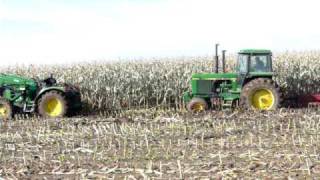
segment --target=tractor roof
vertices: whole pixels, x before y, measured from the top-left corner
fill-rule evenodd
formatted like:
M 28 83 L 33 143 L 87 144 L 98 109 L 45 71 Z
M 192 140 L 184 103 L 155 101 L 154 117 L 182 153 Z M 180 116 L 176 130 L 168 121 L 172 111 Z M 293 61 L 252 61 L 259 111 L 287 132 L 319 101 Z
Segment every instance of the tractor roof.
M 271 54 L 271 51 L 266 49 L 243 49 L 239 51 L 239 54 Z

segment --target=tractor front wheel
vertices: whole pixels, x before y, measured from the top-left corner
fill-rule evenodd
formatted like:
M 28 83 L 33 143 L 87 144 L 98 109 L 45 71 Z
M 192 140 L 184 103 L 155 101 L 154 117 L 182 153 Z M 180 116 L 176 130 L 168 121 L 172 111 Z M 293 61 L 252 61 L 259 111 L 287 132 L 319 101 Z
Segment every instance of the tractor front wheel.
M 13 109 L 10 103 L 6 100 L 2 98 L 0 98 L 0 120 L 7 120 L 12 118 L 13 114 Z
M 41 116 L 53 118 L 59 117 L 63 117 L 67 112 L 67 105 L 66 101 L 64 97 L 61 93 L 54 91 L 50 91 L 46 93 L 45 93 L 38 102 L 38 111 Z
M 208 103 L 202 98 L 192 98 L 190 102 L 187 105 L 187 110 L 191 112 L 197 113 L 202 112 L 208 109 Z
M 240 103 L 242 107 L 249 109 L 264 110 L 274 110 L 278 108 L 280 101 L 280 93 L 279 88 L 271 79 L 265 78 L 258 78 L 253 80 L 248 83 L 243 87 L 240 99 Z

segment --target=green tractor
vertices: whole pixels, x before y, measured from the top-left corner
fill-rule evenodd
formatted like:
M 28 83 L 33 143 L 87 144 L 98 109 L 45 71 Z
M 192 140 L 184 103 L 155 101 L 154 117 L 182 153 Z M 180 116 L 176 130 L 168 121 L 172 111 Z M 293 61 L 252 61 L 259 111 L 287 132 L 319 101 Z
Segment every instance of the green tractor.
M 206 110 L 209 108 L 220 109 L 228 107 L 234 107 L 239 106 L 246 109 L 269 110 L 273 110 L 279 107 L 280 101 L 280 91 L 278 86 L 273 79 L 274 73 L 272 67 L 272 54 L 270 50 L 258 49 L 247 49 L 241 50 L 238 54 L 236 72 L 228 73 L 225 70 L 225 51 L 222 51 L 222 73 L 219 73 L 218 43 L 216 44 L 215 67 L 215 73 L 200 73 L 192 75 L 191 84 L 192 91 L 184 93 L 183 99 L 187 104 L 187 110 L 194 112 L 198 112 Z
M 29 113 L 36 112 L 45 117 L 53 117 L 51 118 L 60 117 L 74 113 L 80 110 L 81 106 L 81 99 L 80 92 L 78 88 L 72 85 L 68 84 L 58 84 L 52 76 L 44 80 L 40 80 L 30 79 L 15 75 L 5 74 L 0 74 L 0 120 L 6 119 L 10 119 L 16 113 Z

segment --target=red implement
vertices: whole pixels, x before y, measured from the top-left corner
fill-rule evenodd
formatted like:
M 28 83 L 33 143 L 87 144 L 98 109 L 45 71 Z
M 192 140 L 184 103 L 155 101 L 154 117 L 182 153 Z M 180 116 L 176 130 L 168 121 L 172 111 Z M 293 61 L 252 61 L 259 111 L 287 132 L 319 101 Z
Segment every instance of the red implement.
M 298 100 L 298 104 L 301 106 L 307 107 L 308 106 L 320 106 L 320 94 L 307 94 L 309 95 L 304 95 L 299 97 Z

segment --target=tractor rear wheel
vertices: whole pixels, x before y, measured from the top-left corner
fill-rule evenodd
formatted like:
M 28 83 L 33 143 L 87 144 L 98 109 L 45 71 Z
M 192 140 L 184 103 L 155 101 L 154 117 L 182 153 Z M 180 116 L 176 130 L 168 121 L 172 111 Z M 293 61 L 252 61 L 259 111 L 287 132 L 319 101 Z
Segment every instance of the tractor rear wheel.
M 12 118 L 13 114 L 13 110 L 12 106 L 8 101 L 3 98 L 0 98 L 0 120 L 7 120 Z
M 187 105 L 187 109 L 188 111 L 197 113 L 202 112 L 208 109 L 208 103 L 202 98 L 194 97 L 196 98 L 192 98 L 190 102 Z
M 45 93 L 38 102 L 38 111 L 41 116 L 53 118 L 59 117 L 63 117 L 67 112 L 67 103 L 63 95 L 60 93 L 56 91 L 50 91 L 46 93 Z
M 264 78 L 258 78 L 253 80 L 248 83 L 243 87 L 240 99 L 240 105 L 245 108 L 247 109 L 266 110 L 273 110 L 277 109 L 280 103 L 280 89 L 272 79 Z

